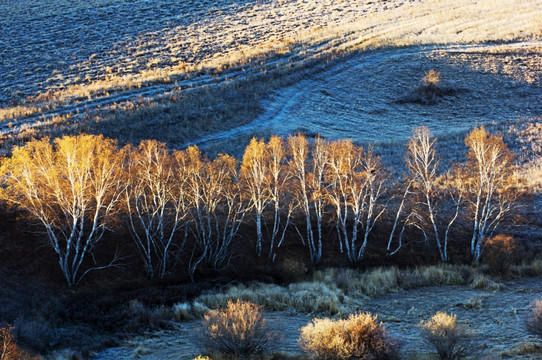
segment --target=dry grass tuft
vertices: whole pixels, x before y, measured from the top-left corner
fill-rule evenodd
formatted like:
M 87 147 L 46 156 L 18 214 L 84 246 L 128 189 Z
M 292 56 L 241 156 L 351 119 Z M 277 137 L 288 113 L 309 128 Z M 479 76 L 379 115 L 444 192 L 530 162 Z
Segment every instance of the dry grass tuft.
M 513 357 L 513 355 L 538 355 L 538 357 L 542 356 L 542 345 L 541 345 L 537 343 L 528 342 L 524 342 L 520 344 L 515 348 L 515 354 L 505 354 L 509 357 Z
M 495 281 L 491 279 L 487 276 L 481 273 L 475 273 L 472 280 L 470 284 L 472 288 L 477 289 L 482 289 L 488 291 L 498 291 L 503 289 L 504 288 L 504 284 Z
M 441 264 L 439 265 L 431 265 L 422 267 L 418 267 L 411 271 L 407 270 L 401 273 L 400 283 L 402 288 L 406 289 L 426 286 L 447 285 L 461 285 L 467 283 L 465 282 L 466 274 L 470 273 L 470 269 L 465 266 L 461 266 L 445 264 Z
M 225 308 L 209 311 L 204 318 L 204 325 L 201 333 L 203 346 L 211 354 L 236 358 L 264 354 L 275 346 L 277 339 L 277 334 L 270 329 L 265 318 L 262 315 L 258 306 L 249 302 L 243 302 L 238 300 L 234 302 L 230 301 Z
M 537 276 L 542 275 L 542 259 L 537 258 L 529 262 L 522 262 L 521 264 L 510 267 L 510 273 L 514 275 L 520 276 Z
M 438 312 L 427 321 L 422 321 L 420 324 L 424 338 L 435 348 L 440 359 L 445 360 L 452 360 L 461 359 L 470 354 L 473 349 L 471 340 L 472 335 L 467 332 L 465 328 L 457 323 L 455 314 L 450 315 L 442 312 Z
M 463 308 L 468 309 L 478 309 L 482 308 L 485 299 L 486 298 L 482 296 L 478 296 L 476 297 L 472 297 L 470 298 L 462 304 Z
M 131 332 L 135 332 L 143 330 L 157 330 L 171 327 L 171 323 L 175 317 L 174 309 L 165 306 L 161 306 L 154 308 L 148 308 L 137 299 L 129 302 L 127 313 L 129 320 L 125 330 Z
M 213 360 L 210 357 L 201 355 L 199 355 L 192 360 Z
M 301 329 L 301 334 L 299 343 L 303 351 L 309 356 L 313 358 L 328 359 L 332 360 L 337 359 L 372 359 L 377 360 L 398 359 L 398 344 L 391 338 L 382 325 L 376 322 L 377 318 L 369 313 L 361 313 L 357 314 L 352 314 L 345 320 L 315 319 L 310 323 Z
M 193 319 L 193 316 L 191 312 L 192 308 L 191 304 L 189 303 L 179 303 L 173 305 L 173 309 L 174 317 L 176 321 L 182 321 L 189 320 Z

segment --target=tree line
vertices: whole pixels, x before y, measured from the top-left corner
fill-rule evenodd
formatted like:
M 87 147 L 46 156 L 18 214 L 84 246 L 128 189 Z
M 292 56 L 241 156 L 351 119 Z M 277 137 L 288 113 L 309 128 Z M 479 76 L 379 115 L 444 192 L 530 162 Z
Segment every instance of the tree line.
M 214 269 L 226 268 L 236 250 L 242 224 L 252 224 L 255 256 L 266 256 L 273 262 L 288 233 L 294 234 L 308 250 L 311 261 L 316 264 L 321 260 L 326 236 L 324 229 L 335 228 L 341 254 L 352 263 L 363 262 L 374 226 L 385 218 L 391 221 L 385 250 L 390 257 L 400 251 L 406 243 L 405 234 L 414 228 L 424 241 L 435 245 L 442 261 L 448 261 L 449 233 L 460 217 L 469 221 L 471 231 L 470 252 L 475 262 L 481 259 L 485 241 L 492 236 L 514 205 L 513 186 L 513 156 L 500 136 L 490 134 L 482 127 L 476 128 L 464 139 L 468 152 L 466 162 L 442 169 L 436 147 L 436 140 L 426 127 L 414 130 L 406 146 L 405 161 L 407 171 L 402 176 L 393 176 L 372 149 L 358 146 L 349 140 L 330 141 L 317 137 L 311 141 L 301 134 L 284 138 L 273 136 L 267 141 L 254 138 L 246 148 L 241 161 L 224 153 L 210 160 L 195 145 L 183 150 L 169 150 L 165 144 L 150 140 L 120 148 L 115 140 L 93 135 L 66 136 L 56 139 L 33 140 L 16 149 L 1 163 L 2 198 L 34 218 L 46 233 L 48 243 L 57 255 L 60 268 L 70 287 L 78 284 L 89 272 L 113 266 L 120 260 L 116 253 L 107 264 L 95 264 L 93 255 L 105 232 L 121 224 L 127 228 L 149 278 L 163 278 L 184 258 L 192 278 L 200 265 L 205 264 Z

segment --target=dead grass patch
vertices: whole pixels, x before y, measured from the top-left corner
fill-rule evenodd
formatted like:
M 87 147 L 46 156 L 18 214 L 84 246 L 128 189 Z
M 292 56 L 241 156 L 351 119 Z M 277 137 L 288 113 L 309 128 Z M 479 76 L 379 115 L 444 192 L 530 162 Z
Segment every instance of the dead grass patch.
M 180 321 L 187 319 L 200 318 L 210 309 L 215 309 L 226 306 L 229 301 L 236 300 L 247 301 L 260 305 L 264 309 L 270 311 L 281 311 L 292 310 L 303 313 L 334 315 L 339 316 L 351 313 L 352 309 L 361 307 L 366 300 L 402 290 L 428 286 L 459 285 L 469 285 L 474 288 L 495 291 L 503 289 L 504 285 L 496 282 L 482 273 L 483 269 L 457 265 L 442 264 L 411 269 L 399 269 L 395 267 L 377 268 L 363 272 L 351 269 L 330 268 L 314 272 L 311 279 L 284 286 L 256 282 L 246 285 L 232 285 L 220 291 L 213 291 L 202 294 L 191 302 L 176 304 L 173 308 L 175 318 Z

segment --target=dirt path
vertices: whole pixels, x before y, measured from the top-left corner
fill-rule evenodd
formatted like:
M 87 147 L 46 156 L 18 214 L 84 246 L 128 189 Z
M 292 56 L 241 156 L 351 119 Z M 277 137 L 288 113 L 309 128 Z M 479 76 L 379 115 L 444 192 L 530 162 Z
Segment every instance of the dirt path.
M 474 356 L 481 359 L 487 356 L 501 359 L 505 350 L 515 359 L 534 359 L 533 355 L 518 355 L 514 351 L 520 344 L 537 340 L 532 336 L 527 334 L 523 326 L 523 318 L 527 316 L 530 303 L 536 299 L 542 297 L 542 282 L 540 278 L 527 278 L 508 283 L 505 289 L 497 292 L 490 292 L 463 286 L 430 287 L 392 293 L 369 302 L 361 309 L 352 309 L 352 311 L 367 311 L 377 314 L 386 327 L 403 345 L 403 353 L 407 359 L 418 353 L 423 354 L 431 351 L 421 338 L 418 326 L 419 322 L 427 319 L 436 312 L 441 311 L 457 314 L 458 320 L 476 333 L 476 343 L 480 352 Z M 162 359 L 191 359 L 200 353 L 195 343 L 199 321 L 181 323 L 176 331 L 166 331 L 146 337 L 142 337 L 128 341 L 120 347 L 109 349 L 95 356 L 93 360 Z M 266 314 L 270 323 L 282 333 L 281 351 L 293 354 L 301 353 L 297 345 L 300 328 L 309 322 L 312 316 L 283 312 L 275 312 Z M 480 304 L 474 307 L 468 304 Z
M 286 136 L 295 132 L 311 135 L 319 134 L 329 139 L 349 138 L 362 143 L 388 142 L 407 139 L 410 135 L 412 128 L 426 124 L 436 135 L 449 134 L 451 128 L 456 133 L 465 132 L 476 125 L 512 121 L 542 116 L 542 88 L 540 83 L 524 83 L 504 74 L 496 74 L 449 61 L 442 54 L 438 59 L 430 55 L 436 52 L 453 54 L 487 52 L 489 57 L 493 45 L 449 46 L 411 47 L 372 51 L 353 56 L 322 72 L 277 92 L 263 102 L 264 112 L 249 124 L 205 136 L 191 142 L 200 146 L 222 146 L 236 137 L 257 132 L 259 134 L 271 133 Z M 457 93 L 440 99 L 434 104 L 402 103 L 398 101 L 418 86 L 425 72 L 434 68 L 442 74 L 442 85 L 456 89 Z M 542 44 L 529 42 L 500 45 L 512 53 L 522 48 L 528 48 Z
M 228 130 L 210 134 L 186 143 L 170 145 L 183 148 L 190 144 L 195 144 L 203 148 L 222 147 L 233 139 L 256 133 L 286 135 L 296 132 L 305 133 L 309 135 L 319 134 L 330 139 L 349 138 L 359 142 L 384 142 L 407 139 L 413 127 L 423 124 L 428 126 L 437 134 L 447 133 L 451 127 L 457 132 L 466 131 L 475 125 L 542 116 L 542 88 L 540 83 L 525 83 L 508 76 L 471 68 L 466 64 L 450 61 L 445 56 L 435 57 L 431 55 L 437 52 L 455 54 L 489 51 L 494 47 L 514 53 L 519 49 L 542 46 L 542 42 L 519 42 L 503 45 L 447 45 L 419 46 L 370 51 L 351 56 L 322 71 L 288 87 L 281 89 L 262 101 L 263 113 L 251 122 Z M 226 72 L 218 76 L 202 75 L 177 80 L 170 84 L 157 84 L 88 100 L 81 99 L 73 104 L 64 106 L 10 123 L 0 124 L 0 135 L 17 133 L 21 129 L 45 125 L 55 117 L 70 114 L 73 120 L 91 110 L 136 101 L 140 98 L 157 99 L 173 95 L 181 91 L 189 91 L 230 81 L 250 78 L 257 82 L 257 77 L 264 73 L 260 67 Z M 425 71 L 434 68 L 441 72 L 443 85 L 458 88 L 457 94 L 443 98 L 435 104 L 401 103 L 397 101 L 417 87 Z M 281 64 L 296 61 L 294 53 L 288 57 L 275 59 L 263 66 L 271 72 Z

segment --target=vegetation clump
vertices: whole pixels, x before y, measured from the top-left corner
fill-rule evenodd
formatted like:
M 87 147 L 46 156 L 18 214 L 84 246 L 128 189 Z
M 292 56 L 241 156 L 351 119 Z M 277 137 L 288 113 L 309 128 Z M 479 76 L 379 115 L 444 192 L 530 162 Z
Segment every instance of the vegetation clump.
M 441 73 L 434 69 L 430 69 L 432 70 L 427 71 L 425 75 L 422 79 L 422 83 L 427 87 L 436 87 L 440 83 L 441 77 Z
M 427 71 L 421 81 L 422 84 L 413 90 L 408 94 L 398 99 L 396 102 L 401 104 L 408 103 L 415 103 L 425 105 L 434 105 L 442 98 L 450 96 L 455 96 L 460 93 L 465 91 L 465 89 L 459 89 L 452 86 L 446 86 L 441 84 L 441 73 L 434 69 Z
M 471 339 L 472 335 L 466 330 L 464 326 L 457 324 L 455 313 L 450 315 L 442 312 L 439 312 L 432 316 L 430 320 L 421 322 L 422 333 L 424 337 L 435 349 L 438 355 L 441 360 L 454 360 L 464 358 L 472 349 Z
M 317 318 L 301 329 L 301 335 L 299 343 L 304 352 L 308 355 L 315 358 L 328 360 L 341 359 L 356 359 L 385 360 L 398 359 L 399 355 L 397 342 L 393 340 L 382 325 L 376 322 L 377 317 L 369 313 L 360 313 L 356 314 L 351 314 L 347 319 L 339 320 L 333 320 L 328 318 L 322 319 Z
M 483 260 L 489 267 L 492 272 L 500 275 L 504 275 L 507 273 L 511 266 L 518 262 L 521 250 L 519 245 L 515 239 L 512 236 L 503 234 L 499 234 L 486 240 Z
M 542 339 L 542 299 L 539 299 L 534 302 L 533 307 L 528 316 L 525 320 L 525 324 L 528 331 L 530 333 L 537 336 Z
M 252 303 L 238 300 L 236 301 L 229 301 L 226 307 L 218 310 L 211 310 L 205 315 L 203 328 L 201 334 L 203 346 L 209 354 L 234 358 L 244 357 L 263 354 L 272 349 L 278 339 L 276 333 L 271 330 L 259 307 Z

